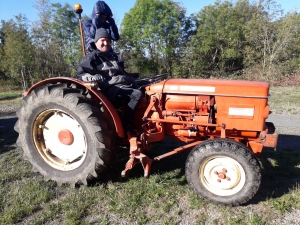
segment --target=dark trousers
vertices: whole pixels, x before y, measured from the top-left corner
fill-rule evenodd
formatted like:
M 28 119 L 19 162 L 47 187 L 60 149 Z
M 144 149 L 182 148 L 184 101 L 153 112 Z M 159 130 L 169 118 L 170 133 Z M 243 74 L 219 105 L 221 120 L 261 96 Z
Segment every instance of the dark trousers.
M 130 123 L 132 120 L 134 116 L 134 111 L 137 105 L 142 97 L 142 93 L 140 90 L 136 89 L 126 89 L 120 88 L 117 93 L 116 100 L 116 101 L 121 102 L 128 102 L 127 107 L 123 115 L 123 120 L 122 120 L 125 131 L 125 132 L 130 131 Z

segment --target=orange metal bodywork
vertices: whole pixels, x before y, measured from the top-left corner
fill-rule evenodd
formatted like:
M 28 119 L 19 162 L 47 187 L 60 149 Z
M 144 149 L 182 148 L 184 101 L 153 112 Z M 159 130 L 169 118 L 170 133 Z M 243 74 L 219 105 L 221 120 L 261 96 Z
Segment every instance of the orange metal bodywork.
M 145 154 L 139 155 L 148 150 L 152 142 L 158 142 L 163 140 L 165 135 L 188 144 L 175 149 L 162 155 L 155 157 L 154 160 L 160 160 L 195 146 L 206 140 L 216 138 L 231 138 L 238 142 L 244 143 L 256 156 L 260 155 L 264 146 L 272 147 L 276 147 L 277 143 L 278 135 L 271 123 L 269 124 L 264 121 L 268 118 L 269 112 L 268 100 L 269 94 L 269 83 L 259 82 L 216 80 L 186 79 L 168 79 L 155 84 L 148 85 L 145 90 L 146 93 L 145 98 L 140 104 L 135 115 L 135 125 L 143 128 L 139 141 L 135 138 L 130 141 L 130 158 L 125 168 L 122 172 L 123 177 L 130 171 L 139 160 L 143 165 L 145 176 L 149 174 L 152 161 Z
M 225 123 L 228 130 L 229 129 L 262 131 L 264 127 L 264 121 L 267 117 L 261 115 L 267 106 L 268 95 L 269 87 L 268 83 L 260 82 L 237 81 L 219 80 L 186 79 L 185 79 L 172 79 L 147 87 L 147 93 L 150 94 L 160 92 L 166 94 L 166 110 L 170 109 L 184 111 L 199 110 L 198 96 L 214 96 L 216 104 L 216 123 Z
M 160 107 L 152 107 L 151 111 L 156 111 L 160 108 L 162 116 L 159 119 L 148 117 L 148 121 L 164 124 L 165 134 L 175 139 L 186 142 L 192 142 L 200 139 L 205 140 L 209 138 L 231 138 L 243 142 L 257 155 L 261 153 L 263 146 L 275 147 L 277 143 L 278 133 L 268 134 L 265 121 L 268 117 L 269 113 L 268 99 L 269 95 L 269 84 L 264 82 L 242 81 L 220 80 L 188 79 L 169 79 L 149 86 L 145 89 L 148 96 L 154 96 L 158 99 Z

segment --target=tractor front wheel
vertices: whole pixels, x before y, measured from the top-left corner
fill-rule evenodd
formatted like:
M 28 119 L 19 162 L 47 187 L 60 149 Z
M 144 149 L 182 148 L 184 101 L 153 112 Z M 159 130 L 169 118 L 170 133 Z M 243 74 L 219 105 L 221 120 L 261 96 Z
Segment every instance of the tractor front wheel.
M 261 173 L 259 163 L 257 159 L 251 151 L 251 150 L 242 144 L 230 139 L 215 139 L 211 140 L 205 141 L 195 147 L 194 148 L 189 155 L 186 164 L 186 177 L 189 184 L 196 194 L 202 198 L 217 204 L 229 205 L 234 206 L 243 204 L 250 200 L 256 193 L 260 187 L 261 179 Z

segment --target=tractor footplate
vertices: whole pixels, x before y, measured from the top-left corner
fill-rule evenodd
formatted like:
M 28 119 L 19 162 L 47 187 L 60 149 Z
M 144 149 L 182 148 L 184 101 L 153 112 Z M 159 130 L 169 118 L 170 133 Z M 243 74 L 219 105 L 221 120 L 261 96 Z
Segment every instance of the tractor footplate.
M 151 166 L 152 162 L 154 161 L 147 156 L 143 154 L 138 152 L 139 153 L 134 153 L 130 154 L 130 158 L 127 163 L 126 162 L 125 169 L 121 172 L 121 176 L 123 177 L 127 177 L 128 174 L 131 170 L 137 163 L 141 163 L 143 167 L 144 171 L 144 177 L 147 178 L 149 177 L 151 168 Z

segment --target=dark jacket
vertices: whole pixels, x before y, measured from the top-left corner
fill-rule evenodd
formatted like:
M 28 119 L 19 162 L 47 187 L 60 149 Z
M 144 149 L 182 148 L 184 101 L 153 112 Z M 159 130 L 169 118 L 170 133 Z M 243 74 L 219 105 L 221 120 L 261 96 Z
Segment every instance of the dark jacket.
M 104 53 L 96 49 L 86 55 L 81 61 L 78 66 L 76 75 L 77 79 L 84 80 L 83 77 L 87 75 L 92 75 L 101 74 L 105 81 L 99 83 L 100 90 L 113 102 L 117 93 L 120 88 L 133 88 L 137 90 L 138 86 L 134 79 L 126 73 L 126 71 L 122 69 L 122 67 L 119 63 L 117 53 L 113 52 Z
M 99 1 L 94 4 L 93 11 L 92 10 L 91 18 L 87 20 L 83 23 L 83 27 L 85 39 L 85 44 L 86 52 L 88 53 L 92 51 L 91 43 L 95 41 L 94 40 L 95 34 L 97 29 L 103 27 L 101 28 L 107 29 L 106 30 L 111 37 L 112 40 L 116 41 L 120 38 L 118 29 L 113 18 L 112 17 L 112 13 L 110 7 L 103 1 Z M 99 23 L 99 19 L 96 14 L 99 13 L 101 15 L 105 14 L 107 17 L 107 21 L 101 24 Z

